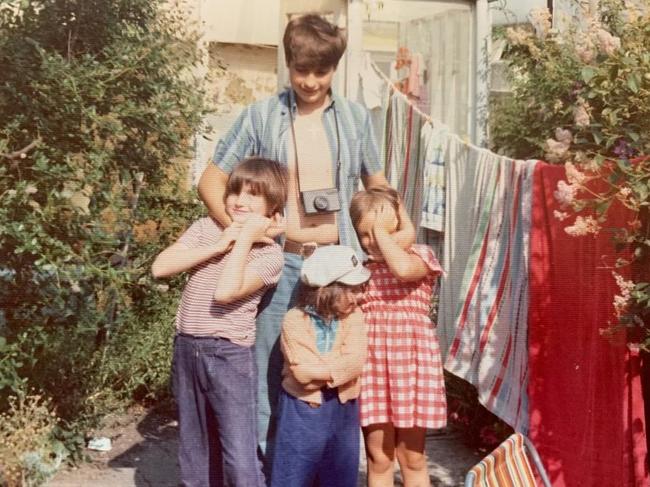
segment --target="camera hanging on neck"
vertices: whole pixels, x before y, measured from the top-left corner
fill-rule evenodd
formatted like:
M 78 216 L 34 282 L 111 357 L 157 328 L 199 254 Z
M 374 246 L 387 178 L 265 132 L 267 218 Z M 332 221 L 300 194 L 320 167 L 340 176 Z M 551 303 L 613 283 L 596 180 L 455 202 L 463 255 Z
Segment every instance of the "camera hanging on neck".
M 337 147 L 335 186 L 331 187 L 331 180 L 321 187 L 312 188 L 310 184 L 309 190 L 301 185 L 301 171 L 307 171 L 311 168 L 303 163 L 302 167 L 299 161 L 296 134 L 294 124 L 294 116 L 292 110 L 289 110 L 290 115 L 291 127 L 294 149 L 296 173 L 297 181 L 304 210 L 307 215 L 330 213 L 339 211 L 341 207 L 339 194 L 340 186 L 340 138 L 337 113 L 335 107 L 333 107 L 336 131 Z M 303 180 L 307 174 L 303 173 Z

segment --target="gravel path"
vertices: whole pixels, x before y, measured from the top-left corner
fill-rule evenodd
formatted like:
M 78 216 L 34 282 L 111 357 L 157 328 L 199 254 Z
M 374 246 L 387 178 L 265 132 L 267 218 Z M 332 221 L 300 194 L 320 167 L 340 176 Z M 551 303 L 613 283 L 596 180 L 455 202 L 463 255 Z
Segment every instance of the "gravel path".
M 82 465 L 78 468 L 62 470 L 47 485 L 51 487 L 178 487 L 178 470 L 176 458 L 177 440 L 177 423 L 167 414 L 154 411 L 137 410 L 123 415 L 106 418 L 107 427 L 95 433 L 99 436 L 106 436 L 112 438 L 112 449 L 108 452 L 98 452 L 88 451 L 91 461 Z M 480 460 L 480 455 L 472 451 L 461 442 L 460 436 L 456 433 L 446 431 L 436 432 L 432 431 L 427 437 L 427 450 L 429 461 L 429 471 L 433 487 L 453 487 L 462 485 L 465 474 L 469 468 Z M 362 445 L 359 486 L 365 486 L 365 460 Z M 396 486 L 402 486 L 399 475 L 396 471 Z

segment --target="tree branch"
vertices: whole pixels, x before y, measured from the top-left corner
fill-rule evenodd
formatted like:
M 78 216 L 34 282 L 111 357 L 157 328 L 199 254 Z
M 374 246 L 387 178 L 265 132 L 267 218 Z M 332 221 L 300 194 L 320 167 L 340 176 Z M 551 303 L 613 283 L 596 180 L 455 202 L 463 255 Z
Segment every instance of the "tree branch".
M 41 143 L 42 139 L 39 137 L 26 146 L 19 150 L 8 153 L 0 153 L 0 158 L 5 158 L 11 160 L 21 159 L 25 157 L 28 152 L 36 147 Z

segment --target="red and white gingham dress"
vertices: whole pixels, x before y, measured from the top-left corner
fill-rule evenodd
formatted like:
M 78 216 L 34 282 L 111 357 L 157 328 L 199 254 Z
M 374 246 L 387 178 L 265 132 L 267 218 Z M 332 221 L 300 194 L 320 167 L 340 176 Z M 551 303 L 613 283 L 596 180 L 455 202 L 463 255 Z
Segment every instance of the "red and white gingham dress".
M 371 273 L 367 289 L 360 303 L 368 330 L 368 358 L 361 378 L 360 411 L 361 426 L 379 423 L 391 423 L 398 428 L 422 427 L 427 428 L 443 428 L 447 421 L 445 390 L 439 346 L 434 326 L 429 318 L 432 296 L 435 289 L 436 276 L 443 271 L 429 246 L 415 244 L 408 250 L 422 258 L 431 271 L 423 280 L 406 283 L 393 276 L 385 262 L 371 262 L 367 266 Z

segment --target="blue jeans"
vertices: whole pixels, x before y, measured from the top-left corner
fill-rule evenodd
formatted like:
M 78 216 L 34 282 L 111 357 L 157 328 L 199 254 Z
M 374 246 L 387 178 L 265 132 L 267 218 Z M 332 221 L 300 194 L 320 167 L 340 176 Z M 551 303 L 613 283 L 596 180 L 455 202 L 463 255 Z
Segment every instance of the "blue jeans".
M 187 487 L 227 486 L 238 487 L 262 487 L 264 483 L 261 466 L 257 456 L 256 403 L 256 374 L 253 347 L 240 346 L 225 339 L 184 335 L 177 335 L 175 339 L 172 372 L 172 384 L 178 407 L 179 425 L 179 458 L 181 481 Z
M 276 437 L 271 482 L 270 487 L 311 487 L 316 480 L 321 487 L 356 487 L 359 467 L 359 440 L 360 432 L 358 403 L 356 399 L 340 404 L 336 389 L 327 389 L 322 391 L 323 403 L 315 409 L 305 402 L 290 395 L 283 390 L 280 397 L 278 428 Z
M 273 440 L 275 433 L 276 412 L 281 384 L 281 376 L 283 361 L 279 340 L 281 328 L 285 314 L 292 307 L 297 295 L 303 258 L 298 255 L 284 252 L 284 265 L 281 277 L 276 287 L 268 291 L 263 298 L 258 312 L 255 350 L 258 373 L 258 423 L 259 445 L 264 457 L 265 468 L 268 473 L 272 464 L 273 446 Z

